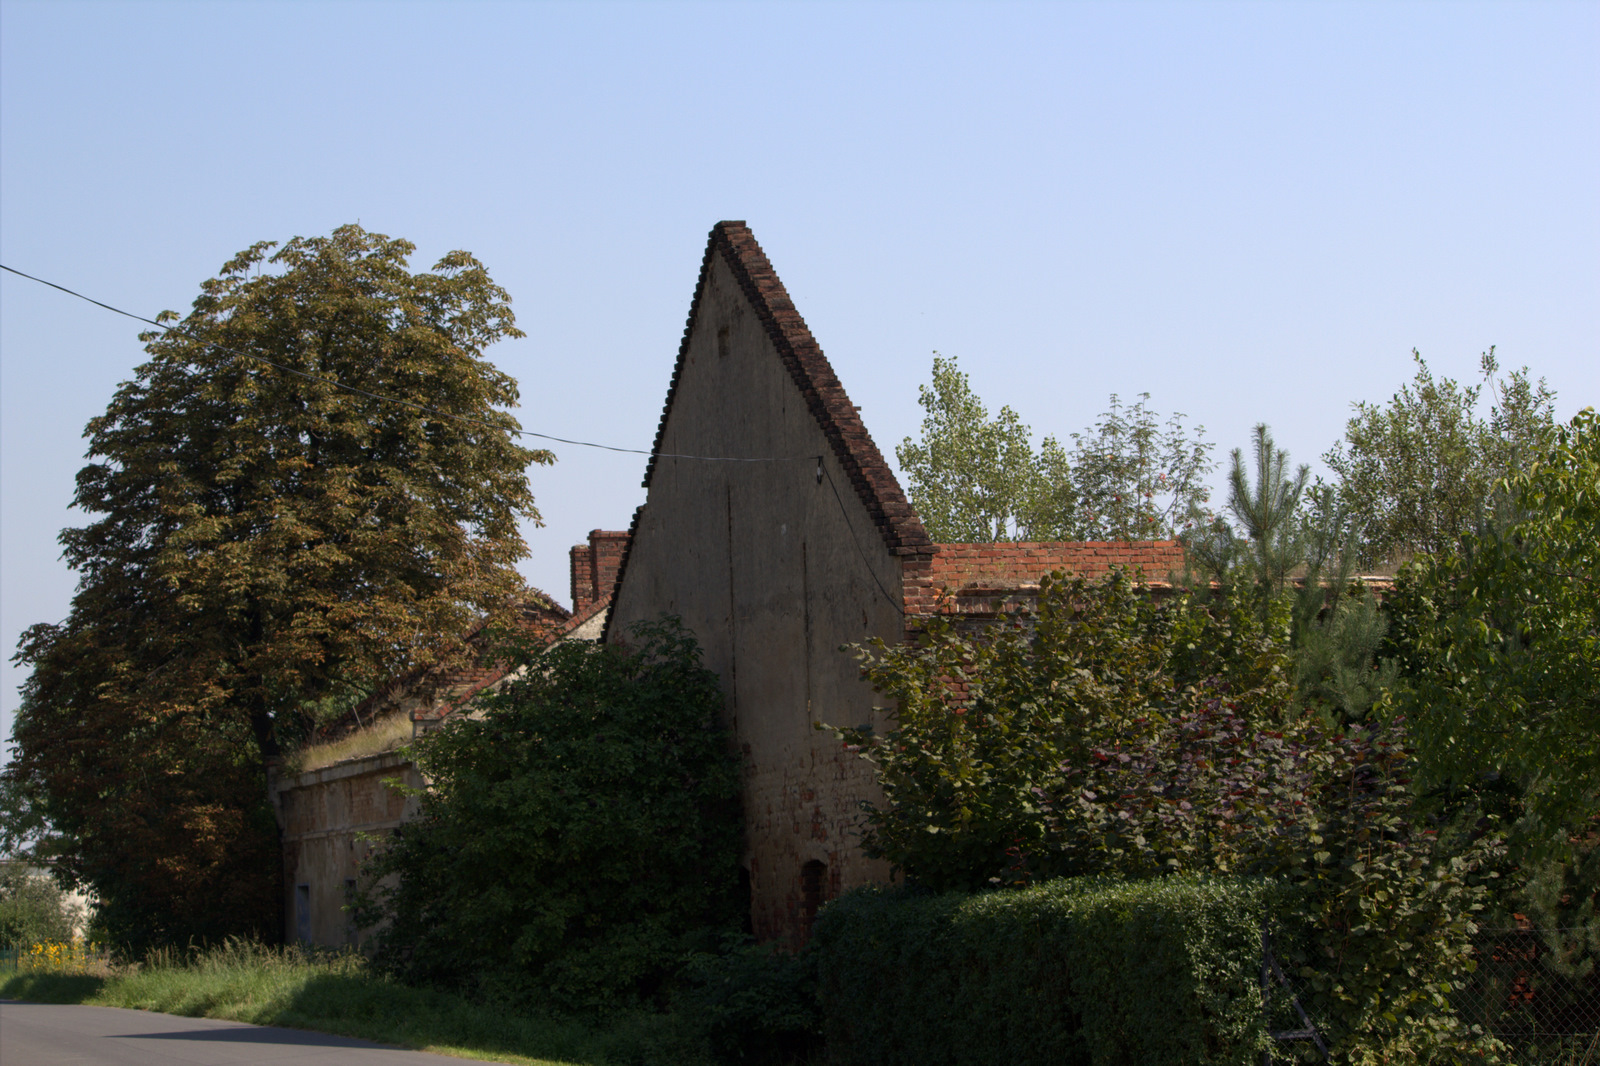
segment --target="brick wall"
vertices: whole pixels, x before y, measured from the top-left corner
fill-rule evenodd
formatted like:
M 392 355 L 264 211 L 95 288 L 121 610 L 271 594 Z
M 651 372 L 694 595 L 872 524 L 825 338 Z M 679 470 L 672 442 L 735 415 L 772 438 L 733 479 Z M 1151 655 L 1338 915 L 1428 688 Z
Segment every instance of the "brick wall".
M 617 576 L 628 541 L 629 535 L 627 531 L 592 530 L 589 535 L 590 562 L 592 587 L 595 601 L 611 599 Z
M 570 548 L 570 572 L 573 612 L 575 616 L 584 613 L 597 602 L 609 600 L 614 589 L 618 572 L 629 538 L 628 531 L 611 531 L 595 529 L 589 532 L 587 544 Z
M 909 556 L 902 558 L 904 601 L 908 632 L 917 628 L 917 620 L 936 614 L 994 615 L 1023 605 L 1035 595 L 1043 575 L 1060 569 L 1070 576 L 1100 577 L 1117 567 L 1140 572 L 1151 583 L 1165 583 L 1169 574 L 1183 569 L 1183 550 L 1176 541 L 1084 542 L 1011 542 L 936 545 L 934 554 Z
M 573 546 L 570 550 L 570 582 L 572 609 L 574 615 L 582 614 L 595 603 L 594 580 L 591 548 L 586 544 Z

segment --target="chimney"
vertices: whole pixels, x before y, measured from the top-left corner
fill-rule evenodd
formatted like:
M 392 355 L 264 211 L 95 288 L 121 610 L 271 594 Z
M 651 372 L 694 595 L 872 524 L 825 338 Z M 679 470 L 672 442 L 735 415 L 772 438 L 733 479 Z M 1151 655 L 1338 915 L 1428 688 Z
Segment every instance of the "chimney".
M 585 545 L 577 545 L 570 548 L 570 578 L 572 609 L 574 615 L 582 614 L 595 602 L 593 569 L 591 560 L 592 549 Z
M 626 531 L 608 531 L 596 529 L 589 533 L 587 545 L 573 546 L 570 550 L 570 575 L 573 615 L 581 614 L 598 602 L 609 601 L 629 536 Z
M 614 591 L 614 587 L 629 535 L 627 531 L 604 531 L 599 529 L 590 531 L 588 550 L 594 601 L 609 601 Z

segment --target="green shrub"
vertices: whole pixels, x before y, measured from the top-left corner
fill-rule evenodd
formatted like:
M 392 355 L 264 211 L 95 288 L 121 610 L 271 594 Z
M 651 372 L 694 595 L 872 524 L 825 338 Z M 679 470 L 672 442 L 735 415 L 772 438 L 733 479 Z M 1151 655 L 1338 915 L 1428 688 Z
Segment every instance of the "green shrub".
M 816 952 L 791 953 L 775 946 L 744 943 L 741 938 L 718 954 L 702 954 L 692 957 L 682 975 L 682 990 L 676 1004 L 684 1017 L 691 1017 L 720 1061 L 732 1063 L 783 1063 L 803 1061 L 821 1051 L 821 1023 L 817 1003 Z
M 836 731 L 874 767 L 887 801 L 868 810 L 864 845 L 924 887 L 940 890 L 1028 884 L 1059 877 L 1163 878 L 1176 874 L 1271 878 L 1284 884 L 1285 959 L 1303 981 L 1306 1004 L 1340 1054 L 1389 1056 L 1396 1063 L 1490 1048 L 1462 1024 L 1451 1004 L 1473 969 L 1471 934 L 1505 855 L 1495 811 L 1470 794 L 1443 805 L 1419 805 L 1411 783 L 1412 754 L 1403 722 L 1335 722 L 1305 705 L 1293 689 L 1288 602 L 1240 587 L 1206 600 L 1180 592 L 1158 600 L 1118 572 L 1100 584 L 1054 575 L 1043 580 L 1037 610 L 1010 626 L 975 635 L 938 619 L 917 645 L 879 646 L 863 655 L 863 674 L 897 706 L 894 729 L 879 735 L 867 728 Z
M 1258 973 L 1261 924 L 1274 890 L 1266 883 L 1177 877 L 1147 883 L 1067 878 L 1026 890 L 936 894 L 867 887 L 831 903 L 818 919 L 813 942 L 818 961 L 820 1002 L 830 1058 L 841 1066 L 972 1064 L 1118 1066 L 1122 1064 L 1257 1063 L 1263 1043 Z
M 71 940 L 82 910 L 72 904 L 50 876 L 33 872 L 20 862 L 0 862 L 0 948 L 21 949 L 38 942 Z
M 715 675 L 701 667 L 693 638 L 674 621 L 637 626 L 632 649 L 572 642 L 513 651 L 517 679 L 486 700 L 482 719 L 459 718 L 415 744 L 414 755 L 430 786 L 421 794 L 421 811 L 370 862 L 362 874 L 376 884 L 357 915 L 364 924 L 387 918 L 376 949 L 379 966 L 406 980 L 463 992 L 478 999 L 555 1009 L 616 1009 L 655 1000 L 688 951 L 714 945 L 720 933 L 741 923 L 737 867 L 740 843 L 737 767 L 719 717 L 723 698 Z

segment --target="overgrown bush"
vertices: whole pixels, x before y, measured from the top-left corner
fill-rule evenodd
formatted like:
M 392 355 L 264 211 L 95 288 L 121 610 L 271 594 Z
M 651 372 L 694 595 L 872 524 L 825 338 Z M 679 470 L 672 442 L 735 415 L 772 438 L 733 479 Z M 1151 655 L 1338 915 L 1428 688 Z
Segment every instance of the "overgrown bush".
M 1600 577 L 1600 416 L 1587 407 L 1549 437 L 1546 450 L 1502 484 L 1495 520 L 1460 538 L 1457 548 L 1415 561 L 1399 573 L 1391 606 L 1393 649 L 1408 683 L 1393 706 L 1410 717 L 1427 783 L 1444 789 L 1478 789 L 1487 781 L 1505 781 L 1515 789 L 1525 813 L 1513 841 L 1520 853 L 1571 861 L 1571 842 L 1592 835 L 1600 798 Z
M 1347 1055 L 1361 1048 L 1402 1057 L 1468 1048 L 1478 1038 L 1460 1027 L 1448 998 L 1472 969 L 1470 933 L 1503 853 L 1490 812 L 1469 795 L 1425 812 L 1412 793 L 1404 724 L 1341 724 L 1305 704 L 1295 690 L 1288 599 L 1240 586 L 1206 603 L 1181 592 L 1160 600 L 1119 573 L 1100 585 L 1051 577 L 1043 583 L 1036 613 L 996 632 L 974 637 L 935 623 L 918 646 L 878 647 L 864 657 L 865 674 L 898 708 L 897 728 L 881 736 L 866 730 L 841 730 L 843 739 L 874 763 L 888 802 L 868 812 L 867 848 L 934 889 L 1024 885 L 1065 875 L 1159 878 L 1182 873 L 1272 877 L 1285 886 L 1282 920 L 1295 933 L 1285 941 L 1319 1023 Z
M 459 718 L 416 743 L 413 757 L 430 784 L 421 794 L 421 812 L 371 859 L 363 874 L 374 886 L 359 911 L 364 924 L 387 918 L 376 949 L 379 965 L 403 978 L 497 1001 L 562 1009 L 611 1008 L 650 1001 L 690 950 L 714 945 L 722 931 L 739 928 L 742 902 L 737 896 L 740 831 L 737 770 L 719 715 L 723 698 L 715 675 L 702 667 L 694 639 L 675 621 L 638 625 L 631 649 L 574 642 L 511 648 L 517 678 L 484 701 L 483 717 Z
M 830 904 L 819 918 L 814 937 L 826 1037 L 831 1060 L 843 1066 L 972 1064 L 1136 1066 L 1153 1063 L 1259 1063 L 1263 1037 L 1257 972 L 1261 927 L 1273 889 L 1266 883 L 1184 876 L 1145 882 L 1066 878 L 1023 891 L 937 894 L 874 887 L 858 890 Z

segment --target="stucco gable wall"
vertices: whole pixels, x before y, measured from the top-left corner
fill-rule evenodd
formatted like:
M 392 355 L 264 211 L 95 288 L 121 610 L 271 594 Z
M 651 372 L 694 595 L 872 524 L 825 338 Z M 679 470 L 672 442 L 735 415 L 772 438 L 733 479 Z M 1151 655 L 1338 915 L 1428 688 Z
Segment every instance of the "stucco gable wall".
M 861 855 L 856 831 L 860 800 L 880 796 L 868 767 L 813 723 L 859 724 L 871 720 L 874 696 L 840 645 L 879 636 L 897 640 L 902 630 L 900 564 L 864 504 L 807 399 L 725 257 L 713 256 L 704 278 L 651 470 L 648 499 L 638 516 L 608 628 L 610 640 L 626 639 L 629 624 L 665 613 L 677 614 L 695 632 L 727 695 L 726 715 L 743 757 L 746 848 L 755 932 L 763 938 L 801 939 L 816 901 L 866 881 L 888 879 L 888 868 Z M 783 461 L 711 462 L 670 458 L 675 454 Z

